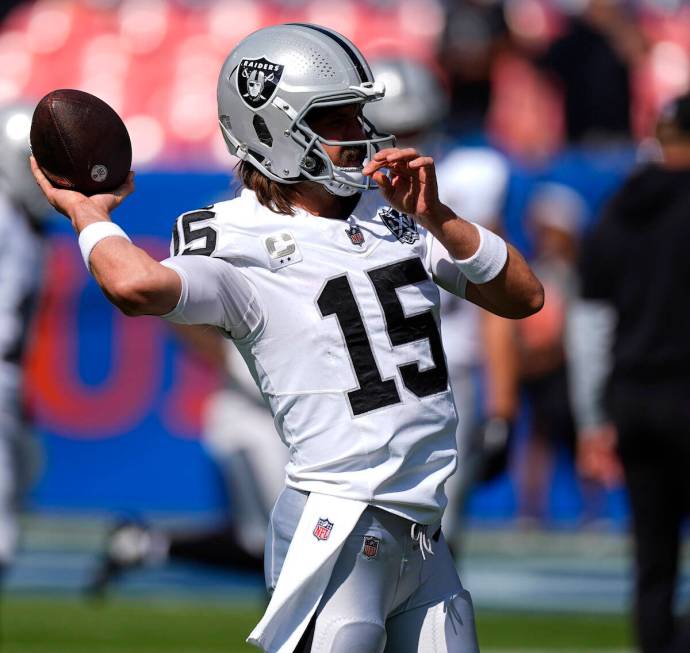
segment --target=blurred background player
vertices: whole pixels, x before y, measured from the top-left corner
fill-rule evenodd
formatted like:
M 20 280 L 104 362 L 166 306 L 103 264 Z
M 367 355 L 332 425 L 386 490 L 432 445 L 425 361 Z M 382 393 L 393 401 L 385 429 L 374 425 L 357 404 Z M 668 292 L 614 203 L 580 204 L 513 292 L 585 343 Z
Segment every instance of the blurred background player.
M 445 482 L 448 505 L 443 517 L 443 529 L 447 538 L 456 548 L 460 546 L 460 519 L 471 487 L 478 481 L 495 478 L 506 469 L 513 421 L 517 410 L 517 360 L 510 322 L 480 309 L 441 289 L 442 337 L 458 412 L 458 471 Z M 440 199 L 457 213 L 492 230 L 500 230 L 509 172 L 507 163 L 499 153 L 490 147 L 453 147 L 449 150 L 443 127 L 449 105 L 448 94 L 439 75 L 431 64 L 398 53 L 371 59 L 372 71 L 376 79 L 385 82 L 386 94 L 382 101 L 366 107 L 367 116 L 379 129 L 394 134 L 401 147 L 411 147 L 434 154 L 438 162 L 437 175 Z
M 523 518 L 542 518 L 548 515 L 549 488 L 556 458 L 561 453 L 567 455 L 571 469 L 574 463 L 576 434 L 570 403 L 566 349 L 567 330 L 571 305 L 577 296 L 578 284 L 576 267 L 580 236 L 587 217 L 588 209 L 582 197 L 574 190 L 562 184 L 542 183 L 536 186 L 526 209 L 526 226 L 534 243 L 533 269 L 545 288 L 545 306 L 540 314 L 515 323 L 514 329 L 519 361 L 520 386 L 530 410 L 531 429 L 520 468 L 522 489 L 520 513 Z
M 609 204 L 601 220 L 585 244 L 581 261 L 583 304 L 578 308 L 580 321 L 575 333 L 579 356 L 575 356 L 579 419 L 579 463 L 582 473 L 609 485 L 618 481 L 622 464 L 632 509 L 636 570 L 635 599 L 635 627 L 642 653 L 680 653 L 690 650 L 690 617 L 674 618 L 682 525 L 690 510 L 690 338 L 690 266 L 687 248 L 690 233 L 690 93 L 673 101 L 662 114 L 656 129 L 664 160 L 659 164 L 646 165 L 631 176 Z M 610 371 L 600 363 L 610 359 Z
M 30 151 L 28 139 L 33 107 L 22 103 L 14 103 L 0 107 L 0 576 L 11 562 L 16 549 L 19 535 L 18 516 L 22 498 L 28 487 L 36 461 L 23 392 L 23 369 L 24 355 L 31 331 L 31 321 L 37 302 L 42 280 L 44 251 L 43 226 L 51 209 L 35 184 L 28 163 Z
M 244 361 L 233 344 L 212 327 L 175 325 L 174 330 L 186 345 L 210 367 L 217 368 L 225 380 L 224 386 L 207 399 L 203 414 L 202 443 L 221 472 L 232 507 L 232 517 L 211 528 L 164 529 L 148 525 L 142 521 L 123 521 L 108 534 L 103 557 L 87 589 L 90 594 L 101 595 L 108 585 L 125 571 L 149 565 L 160 565 L 169 562 L 190 562 L 238 571 L 251 571 L 263 573 L 263 555 L 265 536 L 271 509 L 283 487 L 288 450 L 277 441 L 273 419 Z

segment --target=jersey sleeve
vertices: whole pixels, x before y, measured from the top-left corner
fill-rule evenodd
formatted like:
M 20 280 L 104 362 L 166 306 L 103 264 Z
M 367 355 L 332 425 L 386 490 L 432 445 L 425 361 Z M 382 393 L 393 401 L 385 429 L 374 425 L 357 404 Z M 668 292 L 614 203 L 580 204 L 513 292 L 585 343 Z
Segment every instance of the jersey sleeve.
M 452 257 L 445 247 L 436 239 L 432 235 L 427 233 L 427 245 L 426 266 L 428 271 L 430 272 L 435 283 L 445 290 L 457 296 L 464 298 L 468 280 L 460 270 Z
M 216 251 L 219 233 L 216 216 L 213 205 L 205 208 L 184 213 L 178 217 L 173 227 L 170 248 L 170 257 L 184 254 L 194 254 L 210 256 Z
M 172 322 L 182 324 L 206 324 L 218 327 L 230 337 L 237 340 L 245 339 L 259 331 L 264 321 L 264 312 L 259 299 L 252 285 L 239 269 L 223 259 L 208 256 L 178 256 L 165 259 L 162 264 L 176 272 L 181 280 L 182 290 L 177 306 L 169 313 L 161 317 Z
M 226 251 L 221 242 L 221 230 L 213 205 L 202 209 L 188 212 L 183 214 L 177 219 L 173 228 L 170 255 L 162 264 L 177 272 L 181 280 L 182 290 L 177 306 L 163 318 L 179 324 L 206 324 L 218 327 L 225 335 L 237 340 L 245 339 L 258 332 L 264 322 L 264 312 L 259 298 L 253 286 L 241 270 L 225 258 Z

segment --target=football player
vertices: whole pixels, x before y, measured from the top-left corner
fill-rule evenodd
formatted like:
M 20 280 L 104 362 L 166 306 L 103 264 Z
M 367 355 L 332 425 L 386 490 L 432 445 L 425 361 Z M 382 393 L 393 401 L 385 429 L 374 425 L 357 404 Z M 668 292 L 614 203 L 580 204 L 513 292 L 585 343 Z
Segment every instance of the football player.
M 40 289 L 44 249 L 43 226 L 51 208 L 36 185 L 28 165 L 29 147 L 28 139 L 33 107 L 23 103 L 14 103 L 0 107 L 0 573 L 13 560 L 19 532 L 17 520 L 21 499 L 30 479 L 35 449 L 29 435 L 30 428 L 23 402 L 23 359 L 30 332 L 30 324 Z
M 439 525 L 446 501 L 442 485 L 456 467 L 456 417 L 439 330 L 439 284 L 474 303 L 506 317 L 520 318 L 538 311 L 543 302 L 543 290 L 522 257 L 498 236 L 455 215 L 438 197 L 433 158 L 398 147 L 362 116 L 362 105 L 382 98 L 384 86 L 374 81 L 367 62 L 352 43 L 331 29 L 309 24 L 285 24 L 262 29 L 241 40 L 222 65 L 218 87 L 219 123 L 230 152 L 239 158 L 244 189 L 238 198 L 180 216 L 173 240 L 173 256 L 160 263 L 135 246 L 109 215 L 133 191 L 133 176 L 114 193 L 86 197 L 76 192 L 54 189 L 33 161 L 35 176 L 50 201 L 73 221 L 87 265 L 109 299 L 127 315 L 158 315 L 174 322 L 212 324 L 234 341 L 272 411 L 277 431 L 289 451 L 285 488 L 273 508 L 266 545 L 266 578 L 273 596 L 264 616 L 248 640 L 266 651 L 397 652 L 429 650 L 469 652 L 478 650 L 470 595 L 461 584 Z

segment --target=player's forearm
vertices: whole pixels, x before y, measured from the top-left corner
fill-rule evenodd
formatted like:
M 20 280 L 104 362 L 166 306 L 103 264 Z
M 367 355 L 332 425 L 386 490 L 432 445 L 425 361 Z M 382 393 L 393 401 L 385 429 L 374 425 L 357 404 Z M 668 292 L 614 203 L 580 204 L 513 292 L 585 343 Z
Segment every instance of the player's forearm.
M 103 240 L 95 246 L 89 260 L 92 273 L 97 282 L 111 302 L 127 315 L 163 315 L 173 310 L 179 299 L 181 291 L 181 285 L 179 277 L 175 272 L 157 262 L 144 251 L 123 238 L 111 237 Z
M 95 202 L 85 197 L 81 200 L 78 199 L 79 195 L 75 194 L 75 200 L 68 205 L 66 215 L 70 220 L 74 229 L 78 235 L 88 226 L 93 223 L 103 221 L 112 222 L 110 215 L 104 208 Z
M 88 261 L 91 272 L 99 285 L 110 301 L 127 315 L 164 315 L 174 308 L 180 296 L 181 288 L 179 277 L 175 272 L 157 262 L 146 252 L 133 244 L 125 238 L 113 236 L 99 241 L 92 249 Z M 111 222 L 107 212 L 93 203 L 86 201 L 76 205 L 69 215 L 76 232 L 80 234 L 88 226 L 97 222 Z
M 439 203 L 432 216 L 425 219 L 424 223 L 430 232 L 446 249 L 451 256 L 456 259 L 468 259 L 476 252 L 480 242 L 479 233 L 474 225 L 458 216 L 446 205 Z
M 543 304 L 544 295 L 542 285 L 534 275 L 524 259 L 515 248 L 507 244 L 508 252 L 505 264 L 499 273 L 489 281 L 480 283 L 469 283 L 466 292 L 467 298 L 495 314 L 503 317 L 516 319 L 526 317 L 540 310 Z M 429 230 L 444 246 L 452 257 L 461 263 L 476 256 L 481 240 L 478 228 L 471 223 L 455 215 L 447 206 L 440 204 L 434 213 L 433 218 L 425 221 Z M 505 247 L 501 245 L 503 256 L 505 256 Z

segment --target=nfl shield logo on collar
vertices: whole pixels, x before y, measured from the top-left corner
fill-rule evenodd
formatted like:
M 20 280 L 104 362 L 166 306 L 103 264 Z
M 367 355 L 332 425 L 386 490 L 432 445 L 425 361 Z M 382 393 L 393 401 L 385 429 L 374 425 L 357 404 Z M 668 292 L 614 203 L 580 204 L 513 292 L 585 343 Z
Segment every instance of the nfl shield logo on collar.
M 373 559 L 377 556 L 379 549 L 380 542 L 380 538 L 373 536 L 364 536 L 363 550 L 362 551 L 364 556 L 369 559 Z
M 313 531 L 313 535 L 319 540 L 326 541 L 329 537 L 334 524 L 326 518 L 319 518 L 315 527 Z
M 345 230 L 351 241 L 355 245 L 362 246 L 364 242 L 364 235 L 361 230 L 357 225 L 353 225 Z
M 385 207 L 378 210 L 377 214 L 386 226 L 401 243 L 411 244 L 419 239 L 419 235 L 415 221 L 406 214 L 400 212 L 396 209 L 392 207 Z

